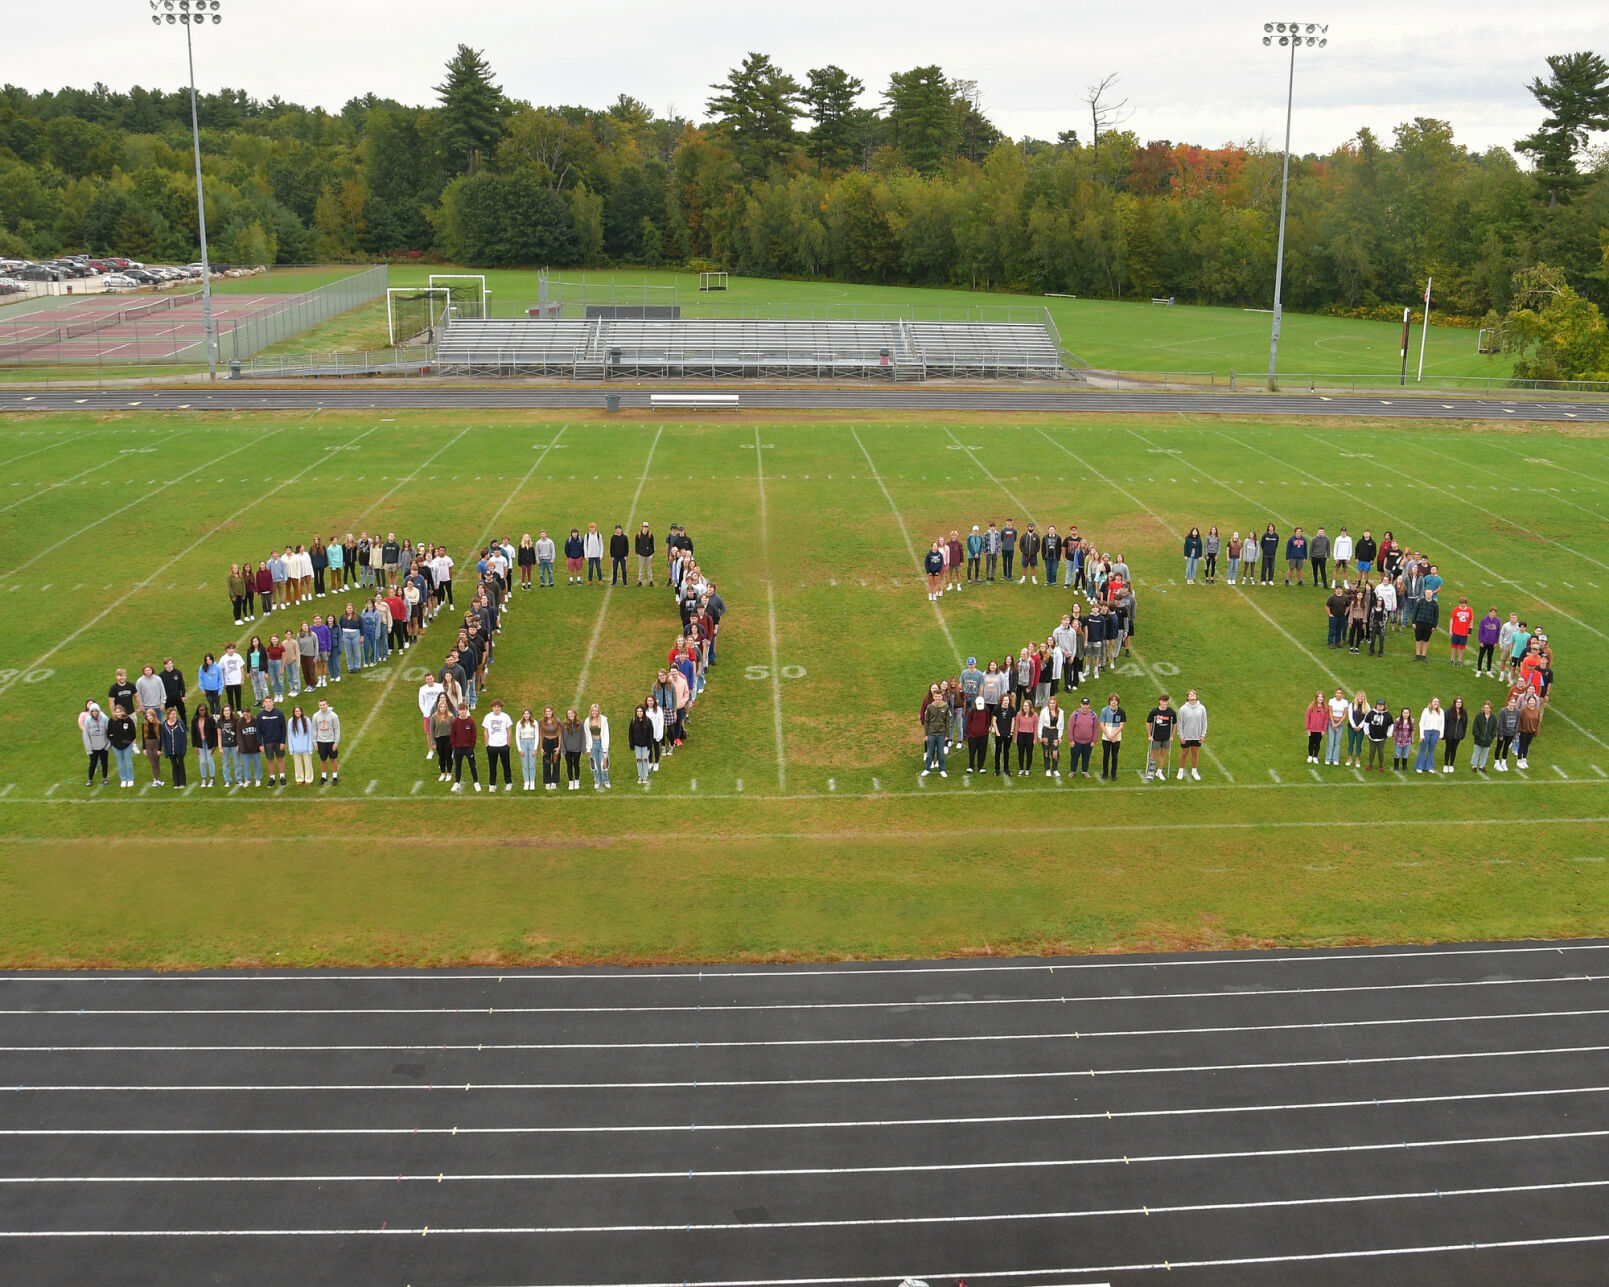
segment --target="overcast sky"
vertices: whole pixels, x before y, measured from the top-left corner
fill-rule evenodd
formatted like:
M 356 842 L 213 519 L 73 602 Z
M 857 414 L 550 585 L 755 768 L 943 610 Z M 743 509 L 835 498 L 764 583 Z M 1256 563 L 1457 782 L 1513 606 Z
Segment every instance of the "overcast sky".
M 1545 10 L 1496 0 L 1327 0 L 1280 15 L 1272 3 L 1158 1 L 1119 8 L 1028 0 L 937 0 L 915 5 L 833 0 L 768 5 L 749 0 L 543 4 L 525 0 L 223 0 L 224 23 L 197 36 L 197 85 L 236 88 L 333 110 L 365 90 L 411 103 L 429 102 L 447 56 L 460 40 L 484 51 L 506 93 L 540 104 L 606 105 L 624 91 L 654 108 L 702 119 L 709 86 L 751 50 L 764 51 L 800 79 L 808 68 L 836 62 L 865 81 L 871 106 L 893 71 L 937 62 L 949 75 L 978 81 L 986 114 L 1008 135 L 1051 138 L 1067 127 L 1088 138 L 1084 86 L 1113 71 L 1134 113 L 1127 124 L 1144 140 L 1161 138 L 1212 145 L 1264 138 L 1278 147 L 1282 138 L 1286 62 L 1260 43 L 1265 18 L 1328 21 L 1330 47 L 1298 54 L 1294 150 L 1328 151 L 1367 125 L 1388 138 L 1392 127 L 1417 115 L 1445 118 L 1468 147 L 1508 146 L 1535 127 L 1541 116 L 1525 87 L 1550 53 L 1609 48 L 1604 0 L 1552 0 Z M 11 44 L 3 76 L 36 90 L 94 83 L 172 87 L 186 76 L 181 31 L 151 26 L 145 0 L 81 0 Z

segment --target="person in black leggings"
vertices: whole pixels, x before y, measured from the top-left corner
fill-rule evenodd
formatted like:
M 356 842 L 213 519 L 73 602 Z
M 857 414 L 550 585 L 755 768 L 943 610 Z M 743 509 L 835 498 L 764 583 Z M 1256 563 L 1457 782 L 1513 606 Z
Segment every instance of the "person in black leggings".
M 569 708 L 560 730 L 561 748 L 564 756 L 567 790 L 578 790 L 580 786 L 582 757 L 587 748 L 586 731 L 574 708 Z
M 994 776 L 1010 775 L 1011 767 L 1011 753 L 1013 734 L 1013 725 L 1016 713 L 1016 695 L 1007 693 L 994 708 L 993 720 L 995 733 L 994 756 Z

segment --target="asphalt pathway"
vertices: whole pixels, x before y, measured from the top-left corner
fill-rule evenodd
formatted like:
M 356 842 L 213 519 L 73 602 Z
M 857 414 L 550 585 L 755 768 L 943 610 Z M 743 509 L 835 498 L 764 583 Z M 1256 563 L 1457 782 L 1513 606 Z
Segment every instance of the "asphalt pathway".
M 1382 417 L 1439 420 L 1609 421 L 1609 402 L 1566 402 L 1456 397 L 1325 396 L 1314 394 L 1217 394 L 1106 392 L 1079 387 L 983 389 L 911 388 L 751 388 L 737 384 L 688 388 L 476 386 L 382 386 L 364 383 L 299 387 L 268 387 L 224 382 L 215 387 L 170 389 L 0 388 L 0 411 L 248 410 L 356 410 L 573 409 L 602 408 L 606 393 L 619 395 L 623 409 L 648 409 L 652 393 L 738 393 L 743 408 L 754 410 L 863 410 L 909 412 L 965 411 L 1222 415 L 1236 417 Z M 707 419 L 708 410 L 665 413 Z
M 512 972 L 0 975 L 0 1279 L 29 1286 L 182 1283 L 532 1287 L 549 1284 L 928 1283 L 1444 1284 L 1601 1282 L 1609 1223 L 1609 941 L 1281 953 L 788 967 Z

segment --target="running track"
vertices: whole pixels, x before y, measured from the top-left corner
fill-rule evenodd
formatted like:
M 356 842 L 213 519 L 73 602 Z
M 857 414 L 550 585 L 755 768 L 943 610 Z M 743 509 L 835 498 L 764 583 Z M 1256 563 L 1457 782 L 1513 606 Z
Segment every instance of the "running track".
M 1577 1284 L 1600 1281 L 1609 1238 L 1609 941 L 1276 953 L 789 967 L 195 975 L 0 976 L 0 1257 L 6 1282 L 50 1285 L 185 1283 L 527 1287 L 546 1284 L 895 1283 L 903 1276 L 1017 1287 L 1077 1284 Z
M 917 413 L 944 411 L 1066 412 L 1297 417 L 1354 417 L 1450 420 L 1609 421 L 1609 404 L 1414 396 L 1407 397 L 1109 392 L 1074 388 L 1014 389 L 750 388 L 737 383 L 691 388 L 489 386 L 374 387 L 361 383 L 288 388 L 243 384 L 173 389 L 11 388 L 0 391 L 0 411 L 229 410 L 405 409 L 434 410 L 545 408 L 602 408 L 605 393 L 618 393 L 625 409 L 647 409 L 652 392 L 739 393 L 746 410 L 879 410 Z

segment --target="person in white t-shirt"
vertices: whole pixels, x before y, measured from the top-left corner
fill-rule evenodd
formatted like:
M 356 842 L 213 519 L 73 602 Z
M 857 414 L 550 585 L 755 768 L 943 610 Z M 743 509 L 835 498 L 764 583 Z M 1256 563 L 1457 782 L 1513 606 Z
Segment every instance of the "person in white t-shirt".
M 1341 689 L 1337 688 L 1327 704 L 1328 720 L 1325 736 L 1325 764 L 1339 766 L 1341 758 L 1342 738 L 1347 725 L 1350 703 Z
M 449 606 L 454 606 L 452 576 L 454 561 L 443 547 L 437 547 L 436 557 L 432 561 L 432 569 L 436 585 L 436 596 L 438 604 L 444 602 Z
M 1347 527 L 1343 525 L 1334 540 L 1332 548 L 1335 575 L 1334 584 L 1339 584 L 1345 581 L 1348 575 L 1348 565 L 1353 557 L 1354 542 L 1348 531 Z
M 242 703 L 242 688 L 245 671 L 245 659 L 236 649 L 233 642 L 228 642 L 218 660 L 222 681 L 227 699 L 232 709 L 239 710 Z
M 501 700 L 492 702 L 492 710 L 482 721 L 489 762 L 489 789 L 495 792 L 498 781 L 498 765 L 502 766 L 505 792 L 513 790 L 510 750 L 510 735 L 515 721 L 504 712 Z
M 432 715 L 436 712 L 437 699 L 445 692 L 445 688 L 436 678 L 434 674 L 428 673 L 418 692 L 418 705 L 423 721 L 423 730 L 427 745 L 427 759 L 436 757 L 437 750 L 431 728 Z

